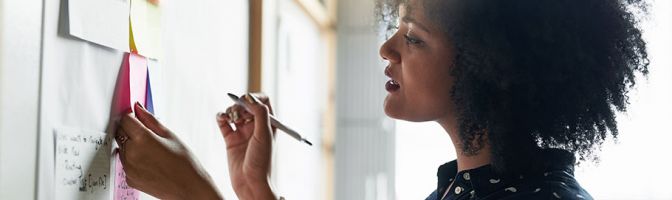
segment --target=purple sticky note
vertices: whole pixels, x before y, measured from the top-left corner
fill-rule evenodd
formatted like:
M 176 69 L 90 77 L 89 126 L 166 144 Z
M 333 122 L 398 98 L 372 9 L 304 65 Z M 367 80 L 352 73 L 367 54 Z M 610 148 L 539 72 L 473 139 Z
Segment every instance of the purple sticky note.
M 150 113 L 154 114 L 154 110 L 152 94 L 150 78 L 149 69 L 147 71 L 146 95 L 146 99 L 145 106 Z

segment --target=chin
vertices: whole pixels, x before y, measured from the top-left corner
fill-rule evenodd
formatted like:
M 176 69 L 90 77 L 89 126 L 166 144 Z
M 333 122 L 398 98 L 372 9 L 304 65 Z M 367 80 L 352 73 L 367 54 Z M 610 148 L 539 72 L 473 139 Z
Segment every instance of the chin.
M 413 112 L 406 111 L 399 106 L 398 105 L 396 106 L 392 104 L 386 98 L 384 105 L 384 111 L 387 116 L 394 119 L 402 120 L 412 122 L 421 122 L 434 121 L 438 118 L 429 116 L 413 114 Z
M 396 106 L 390 105 L 386 100 L 386 102 L 384 106 L 384 111 L 387 116 L 391 118 L 401 120 L 413 122 L 421 122 L 428 121 L 430 120 L 426 120 L 421 117 L 408 116 L 409 112 L 404 112 L 399 106 L 395 107 Z
M 390 98 L 389 93 L 388 95 L 385 99 L 383 104 L 383 108 L 386 115 L 394 119 L 402 119 L 400 114 L 402 113 L 400 110 L 400 106 L 395 106 L 391 99 Z

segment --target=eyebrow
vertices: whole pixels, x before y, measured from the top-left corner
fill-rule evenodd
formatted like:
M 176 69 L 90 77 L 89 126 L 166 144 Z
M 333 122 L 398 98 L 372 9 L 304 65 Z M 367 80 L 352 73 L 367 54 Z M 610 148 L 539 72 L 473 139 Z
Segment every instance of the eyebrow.
M 407 23 L 412 23 L 419 27 L 421 29 L 422 29 L 427 32 L 430 33 L 429 29 L 425 26 L 413 18 L 407 15 L 407 16 L 402 17 L 402 22 Z

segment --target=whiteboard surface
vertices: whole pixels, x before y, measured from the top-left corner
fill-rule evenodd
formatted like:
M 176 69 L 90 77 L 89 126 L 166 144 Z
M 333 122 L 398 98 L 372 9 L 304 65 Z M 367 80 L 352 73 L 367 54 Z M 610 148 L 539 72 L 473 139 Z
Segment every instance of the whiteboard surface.
M 248 25 L 247 1 L 193 0 L 195 1 L 162 1 L 162 25 L 163 59 L 159 61 L 160 66 L 153 69 L 152 76 L 158 76 L 162 83 L 153 85 L 155 108 L 159 119 L 188 145 L 212 177 L 227 199 L 236 198 L 229 184 L 224 144 L 216 125 L 214 114 L 225 109 L 231 103 L 226 97 L 226 92 L 242 92 L 246 90 L 247 76 L 247 55 Z M 37 182 L 38 199 L 50 199 L 54 193 L 53 185 L 54 173 L 53 131 L 55 127 L 65 126 L 102 131 L 106 130 L 116 79 L 123 56 L 122 52 L 68 36 L 59 32 L 64 26 L 64 1 L 44 1 L 44 16 L 43 51 L 40 105 L 38 176 Z

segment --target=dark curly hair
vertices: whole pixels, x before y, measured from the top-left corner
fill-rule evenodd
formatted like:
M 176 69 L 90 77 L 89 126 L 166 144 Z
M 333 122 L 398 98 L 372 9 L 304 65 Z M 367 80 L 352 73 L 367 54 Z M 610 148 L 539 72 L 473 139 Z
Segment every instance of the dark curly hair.
M 615 111 L 625 112 L 628 104 L 628 92 L 635 84 L 636 74 L 647 75 L 649 61 L 639 24 L 639 14 L 646 14 L 647 4 L 639 0 L 429 0 L 421 0 L 425 16 L 443 31 L 456 50 L 450 75 L 455 79 L 451 94 L 457 111 L 461 141 L 465 152 L 475 153 L 479 151 L 484 141 L 473 143 L 484 138 L 491 148 L 492 166 L 501 171 L 516 171 L 531 170 L 530 162 L 539 157 L 540 149 L 560 148 L 579 156 L 580 161 L 598 157 L 592 154 L 608 136 L 617 137 L 618 133 Z M 408 6 L 405 0 L 378 0 L 376 13 L 380 22 L 390 28 L 395 26 L 398 15 L 398 6 Z

